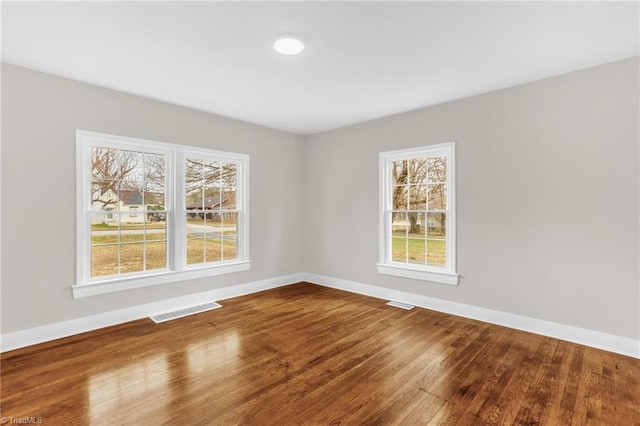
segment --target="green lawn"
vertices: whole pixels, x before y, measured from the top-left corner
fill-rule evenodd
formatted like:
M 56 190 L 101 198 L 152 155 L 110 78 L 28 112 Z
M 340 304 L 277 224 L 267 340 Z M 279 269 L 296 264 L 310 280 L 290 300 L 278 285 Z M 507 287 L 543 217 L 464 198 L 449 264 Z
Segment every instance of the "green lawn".
M 441 266 L 445 266 L 446 260 L 446 241 L 443 239 L 432 239 L 412 238 L 412 234 L 409 234 L 409 238 L 406 238 L 404 233 L 400 232 L 394 232 L 392 240 L 392 261 L 406 262 L 425 265 L 425 257 L 427 265 Z
M 187 264 L 196 264 L 206 262 L 225 260 L 234 259 L 237 255 L 237 240 L 224 240 L 224 243 L 218 238 L 194 238 L 187 240 Z M 221 256 L 221 251 L 223 255 L 223 259 Z
M 146 270 L 162 269 L 166 267 L 166 241 L 155 241 L 151 242 L 120 245 L 121 273 L 134 272 Z M 223 244 L 219 238 L 188 238 L 187 243 L 187 264 L 194 264 L 222 260 L 221 252 L 224 256 L 224 260 L 236 258 L 237 254 L 237 245 L 236 240 L 225 240 Z M 105 245 L 92 247 L 92 277 L 97 277 L 118 274 L 118 244 L 109 245 Z M 121 237 L 142 237 L 142 235 L 124 235 Z M 133 239 L 131 241 L 142 241 Z
M 163 269 L 166 265 L 166 241 L 158 242 L 120 245 L 121 259 L 121 273 L 136 272 L 145 270 L 145 255 L 146 257 L 146 270 Z M 97 277 L 118 274 L 118 245 L 92 246 L 92 269 L 91 273 L 92 277 Z
M 143 242 L 145 239 L 145 234 L 141 233 L 133 234 L 121 234 L 119 237 L 117 234 L 113 235 L 102 235 L 98 233 L 96 234 L 92 234 L 92 245 L 105 244 L 117 244 L 119 240 L 121 243 L 139 242 Z M 160 233 L 146 233 L 146 241 L 162 241 L 166 240 L 166 232 Z

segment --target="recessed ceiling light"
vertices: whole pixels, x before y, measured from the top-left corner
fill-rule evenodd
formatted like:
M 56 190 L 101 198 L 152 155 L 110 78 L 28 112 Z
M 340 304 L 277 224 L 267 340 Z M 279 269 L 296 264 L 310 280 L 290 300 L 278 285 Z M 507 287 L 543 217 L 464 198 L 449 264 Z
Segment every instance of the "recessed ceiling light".
M 294 35 L 288 34 L 284 34 L 276 37 L 273 44 L 275 50 L 280 53 L 286 55 L 295 55 L 301 53 L 304 49 L 304 44 L 302 40 L 298 37 Z

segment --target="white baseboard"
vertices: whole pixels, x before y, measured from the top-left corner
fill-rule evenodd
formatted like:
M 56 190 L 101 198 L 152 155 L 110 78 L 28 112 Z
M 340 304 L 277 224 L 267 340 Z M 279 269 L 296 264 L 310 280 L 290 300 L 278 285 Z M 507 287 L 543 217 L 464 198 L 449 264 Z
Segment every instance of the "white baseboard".
M 444 300 L 341 279 L 314 274 L 308 273 L 303 274 L 305 281 L 324 286 L 382 299 L 402 302 L 424 308 L 490 323 L 555 338 L 633 357 L 640 358 L 640 341 L 630 338 L 533 318 Z
M 419 307 L 508 327 L 585 345 L 633 357 L 640 359 L 640 340 L 605 333 L 504 312 L 429 297 L 351 281 L 309 273 L 297 273 L 208 291 L 70 320 L 0 335 L 0 351 L 4 352 L 146 317 L 150 315 L 194 305 L 207 301 L 218 301 L 304 281 L 341 290 L 382 299 L 403 302 Z
M 217 301 L 240 296 L 304 281 L 305 274 L 291 274 L 222 288 L 131 307 L 33 328 L 0 335 L 0 351 L 4 352 L 93 330 L 143 318 L 153 314 L 161 313 L 202 303 L 204 301 Z

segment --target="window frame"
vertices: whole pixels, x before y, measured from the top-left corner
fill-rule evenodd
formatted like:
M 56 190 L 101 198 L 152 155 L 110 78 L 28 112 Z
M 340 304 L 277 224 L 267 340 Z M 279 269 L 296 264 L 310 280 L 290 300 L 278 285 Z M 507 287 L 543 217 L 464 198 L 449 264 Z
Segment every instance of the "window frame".
M 236 272 L 250 269 L 249 250 L 249 159 L 248 155 L 134 138 L 107 134 L 77 129 L 76 134 L 76 279 L 76 283 L 72 287 L 73 298 L 78 298 L 192 279 Z M 91 241 L 90 218 L 92 212 L 90 208 L 91 178 L 91 146 L 139 151 L 167 155 L 165 175 L 165 199 L 167 243 L 167 263 L 165 268 L 103 277 L 91 278 Z M 187 155 L 205 156 L 237 163 L 238 246 L 236 258 L 224 261 L 191 265 L 186 264 L 186 221 L 185 204 L 186 184 L 184 163 Z
M 456 189 L 455 142 L 444 143 L 391 151 L 380 152 L 379 159 L 379 260 L 376 265 L 378 273 L 450 285 L 458 285 L 458 279 L 456 257 Z M 393 210 L 392 199 L 391 165 L 395 161 L 431 157 L 436 156 L 447 156 L 447 173 L 446 177 L 447 193 L 446 224 L 445 232 L 446 238 L 446 263 L 445 267 L 404 263 L 393 261 L 391 255 L 391 214 Z

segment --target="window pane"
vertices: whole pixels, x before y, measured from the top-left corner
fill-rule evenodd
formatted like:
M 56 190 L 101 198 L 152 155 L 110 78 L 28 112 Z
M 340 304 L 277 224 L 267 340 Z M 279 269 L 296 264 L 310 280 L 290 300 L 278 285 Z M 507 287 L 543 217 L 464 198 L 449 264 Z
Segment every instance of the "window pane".
M 143 217 L 141 220 L 139 209 L 140 211 L 139 206 L 130 206 L 129 209 L 129 216 L 132 218 L 136 218 L 135 220 L 131 219 L 135 222 L 143 221 Z
M 187 264 L 192 264 L 203 263 L 205 260 L 204 256 L 205 246 L 204 239 L 206 235 L 205 213 L 193 213 L 187 212 L 186 224 L 187 234 L 187 245 L 186 249 L 187 255 Z
M 427 233 L 428 237 L 441 238 L 446 238 L 446 213 L 427 213 Z
M 426 185 L 411 185 L 409 191 L 409 210 L 426 210 Z
M 196 264 L 204 262 L 204 253 L 205 247 L 204 238 L 187 238 L 187 264 Z
M 117 205 L 119 210 L 123 212 L 129 212 L 132 207 L 139 210 L 144 207 L 143 196 L 143 189 L 144 185 L 143 182 L 125 181 L 120 183 L 117 195 L 118 202 Z M 140 223 L 143 221 L 138 219 L 133 222 Z M 127 221 L 125 217 L 121 217 L 123 221 Z
M 237 187 L 237 165 L 233 163 L 224 163 L 222 166 L 222 171 L 221 180 L 222 186 L 231 187 Z
M 396 186 L 392 187 L 392 210 L 406 210 L 408 205 L 408 185 L 402 186 Z
M 144 181 L 144 157 L 142 153 L 133 151 L 121 150 L 119 152 L 119 170 L 120 178 L 124 181 L 131 181 L 140 182 Z
M 392 235 L 396 237 L 400 236 L 405 237 L 409 229 L 409 223 L 407 218 L 407 214 L 403 212 L 393 212 L 391 215 L 391 221 L 392 219 L 391 225 Z
M 103 246 L 95 246 L 91 248 L 91 277 L 98 277 L 118 274 L 118 245 L 105 245 Z
M 407 214 L 408 222 L 407 230 L 408 230 L 409 237 L 420 238 L 424 238 L 426 229 L 425 213 L 411 212 Z
M 446 174 L 447 168 L 446 157 L 430 157 L 427 159 L 428 179 L 429 182 L 446 182 Z
M 223 222 L 222 225 L 222 230 L 225 235 L 231 234 L 232 235 L 237 234 L 237 222 L 238 212 L 223 212 L 222 217 Z
M 140 242 L 144 242 L 145 235 L 144 230 L 139 227 L 135 227 L 136 229 L 128 229 L 124 226 L 121 226 L 120 235 L 120 243 Z
M 428 186 L 428 210 L 446 210 L 446 184 L 432 184 Z
M 152 209 L 149 211 L 147 211 L 147 222 L 146 229 L 165 229 L 167 220 L 167 212 L 163 210 L 156 210 Z
M 144 243 L 135 243 L 133 244 L 120 244 L 120 259 L 121 265 L 120 269 L 122 273 L 139 272 L 144 270 Z
M 206 255 L 205 262 L 217 262 L 222 260 L 222 241 L 220 237 L 212 236 L 208 235 L 205 241 L 206 247 Z
M 407 250 L 406 252 L 407 238 L 402 238 L 392 237 L 392 260 L 398 262 L 407 262 Z
M 202 182 L 203 186 L 215 187 L 219 188 L 221 185 L 221 166 L 219 162 L 215 161 L 203 161 L 203 180 Z
M 414 263 L 424 265 L 425 263 L 425 239 L 420 239 L 408 238 L 408 259 L 409 263 Z
M 233 212 L 225 212 L 222 217 L 223 221 L 221 230 L 223 234 L 223 260 L 233 259 L 237 257 L 237 242 L 238 238 L 237 221 L 237 213 Z
M 234 210 L 237 208 L 236 201 L 236 188 L 230 188 L 226 187 L 221 189 L 221 209 L 226 210 Z
M 420 159 L 418 158 L 409 160 L 408 164 L 409 176 L 409 183 L 416 184 L 426 184 L 426 159 Z
M 105 211 L 92 212 L 90 216 L 90 225 L 92 245 L 99 244 L 117 243 L 119 230 L 118 223 L 118 214 L 110 210 L 103 210 Z
M 186 200 L 186 206 L 187 210 L 204 210 L 204 204 L 205 198 L 204 200 L 202 188 L 201 188 L 196 191 L 192 191 L 191 193 L 187 193 Z M 194 212 L 194 217 L 196 217 L 195 214 Z
M 161 269 L 167 267 L 166 261 L 166 257 L 167 247 L 165 242 L 155 241 L 157 242 L 149 242 L 145 244 L 146 257 L 146 269 L 148 270 Z
M 158 184 L 164 187 L 165 183 L 166 157 L 165 155 L 145 153 L 144 156 L 144 181 L 149 184 Z
M 129 242 L 142 242 L 144 239 L 144 231 L 142 225 L 136 225 L 118 224 L 121 214 L 115 213 L 111 214 L 113 221 L 108 224 L 103 224 L 97 223 L 92 225 L 92 245 L 105 244 L 115 244 Z
M 203 209 L 203 188 L 202 184 L 203 174 L 203 165 L 201 160 L 193 159 L 187 159 L 186 162 L 185 174 L 186 194 L 186 205 L 188 209 Z
M 446 213 L 428 213 L 427 216 L 428 228 L 427 232 L 428 236 L 427 247 L 427 265 L 441 266 L 444 267 L 446 264 Z
M 157 182 L 145 182 L 143 190 L 144 194 L 143 195 L 144 202 L 147 210 L 165 210 L 165 188 L 164 181 Z
M 191 210 L 187 210 L 186 215 L 186 224 L 188 233 L 187 237 L 189 237 L 189 233 L 194 232 L 203 232 L 205 224 L 205 212 Z
M 119 178 L 119 174 L 118 172 L 119 168 L 118 163 L 119 157 L 117 149 L 94 147 L 91 148 L 91 156 L 92 178 L 97 179 L 115 180 Z
M 198 181 L 202 181 L 203 165 L 203 160 L 196 158 L 188 158 L 185 160 L 186 168 L 186 173 L 190 179 L 194 179 Z
M 408 161 L 404 160 L 402 161 L 393 161 L 391 167 L 392 185 L 403 185 L 408 183 Z
M 209 187 L 204 189 L 204 208 L 208 210 L 220 210 L 222 201 L 221 194 L 221 189 L 218 187 L 213 188 Z
M 166 222 L 157 222 L 155 223 L 148 223 L 145 227 L 145 237 L 146 241 L 163 241 L 167 239 L 166 228 Z
M 112 210 L 117 208 L 117 198 L 118 182 L 114 180 L 97 179 L 93 179 L 91 186 L 91 210 L 103 210 L 110 209 Z
M 427 265 L 439 266 L 444 267 L 446 264 L 446 241 L 443 239 L 434 240 L 436 239 L 427 239 Z
M 225 236 L 223 248 L 223 260 L 228 260 L 237 258 L 237 235 L 231 235 L 229 236 Z
M 92 246 L 106 244 L 119 244 L 119 235 L 117 229 L 113 231 L 97 230 L 92 229 L 91 236 L 91 240 Z
M 220 226 L 222 226 L 221 212 L 218 210 L 207 210 L 205 213 L 205 224 L 207 233 L 216 232 L 220 232 Z
M 196 213 L 188 212 L 186 220 L 187 221 L 186 225 L 187 233 L 187 239 L 194 238 L 204 238 L 205 236 L 206 228 L 204 216 L 204 213 Z

